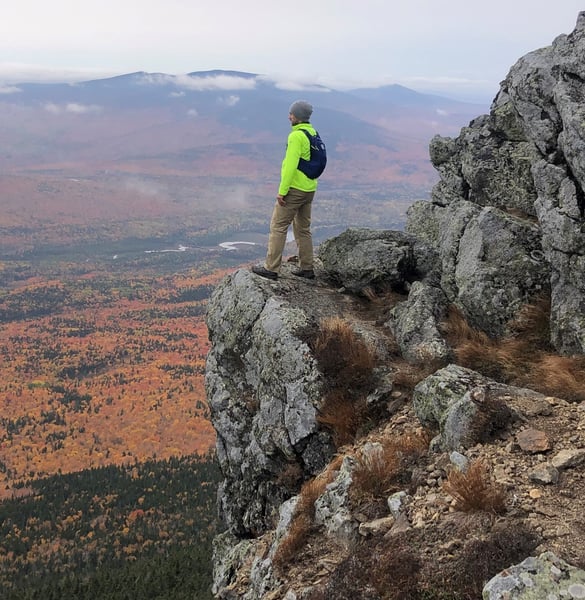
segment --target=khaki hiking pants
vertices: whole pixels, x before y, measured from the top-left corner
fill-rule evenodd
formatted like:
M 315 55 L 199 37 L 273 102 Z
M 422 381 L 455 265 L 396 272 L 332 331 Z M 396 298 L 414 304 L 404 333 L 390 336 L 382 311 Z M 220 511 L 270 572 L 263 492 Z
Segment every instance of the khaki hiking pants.
M 303 270 L 313 270 L 313 252 L 312 235 L 310 231 L 312 202 L 315 192 L 306 192 L 291 188 L 285 198 L 286 206 L 282 207 L 276 202 L 273 211 L 271 220 L 267 254 L 265 264 L 265 268 L 271 271 L 279 272 L 282 261 L 282 257 L 289 225 L 293 223 L 293 234 L 298 246 L 299 260 L 299 267 Z

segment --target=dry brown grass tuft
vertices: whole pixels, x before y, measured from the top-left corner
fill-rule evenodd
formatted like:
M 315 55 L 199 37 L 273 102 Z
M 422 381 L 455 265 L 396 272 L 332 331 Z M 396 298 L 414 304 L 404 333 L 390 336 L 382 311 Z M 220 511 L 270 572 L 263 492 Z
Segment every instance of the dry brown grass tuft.
M 549 354 L 544 354 L 535 362 L 530 370 L 518 383 L 549 395 L 561 397 L 569 401 L 579 402 L 585 400 L 585 357 L 581 356 L 568 357 Z
M 561 397 L 571 401 L 585 401 L 585 358 L 581 356 L 573 357 L 564 357 L 550 352 L 549 323 L 550 304 L 547 298 L 542 298 L 532 305 L 526 305 L 520 311 L 517 317 L 509 326 L 514 334 L 498 340 L 489 338 L 485 333 L 471 328 L 459 310 L 452 306 L 442 328 L 455 354 L 457 363 L 504 383 L 527 387 L 546 394 Z
M 449 308 L 446 320 L 441 324 L 441 328 L 454 352 L 456 357 L 457 363 L 482 373 L 487 376 L 499 379 L 503 376 L 503 368 L 501 362 L 501 358 L 498 354 L 498 344 L 484 333 L 470 326 L 461 311 L 453 305 Z
M 446 597 L 474 600 L 482 597 L 482 590 L 486 582 L 496 573 L 522 560 L 533 552 L 541 540 L 534 532 L 522 524 L 510 522 L 497 529 L 493 528 L 489 533 L 481 535 L 472 534 L 467 537 L 462 548 L 454 560 L 443 563 L 439 569 L 431 568 L 428 573 L 433 579 L 427 583 L 429 588 L 443 590 Z
M 325 585 L 310 595 L 307 600 L 420 600 L 420 596 L 417 589 L 418 574 L 421 567 L 421 560 L 413 550 L 405 545 L 398 547 L 393 546 L 390 552 L 386 551 L 386 545 L 379 545 L 374 549 L 367 543 L 362 543 L 353 548 L 351 554 L 338 564 Z
M 490 338 L 484 333 L 470 326 L 460 309 L 454 305 L 450 305 L 445 319 L 441 324 L 441 331 L 446 334 L 453 347 L 457 347 L 466 342 L 471 342 L 481 344 L 486 343 L 490 344 Z
M 359 428 L 366 410 L 366 403 L 365 398 L 361 397 L 355 399 L 348 395 L 346 391 L 336 388 L 326 394 L 324 398 L 323 404 L 318 413 L 317 420 L 322 425 L 331 430 L 335 447 L 338 448 L 346 444 L 354 442 Z
M 326 486 L 329 482 L 330 476 L 323 476 L 321 477 L 316 477 L 304 483 L 301 489 L 295 511 L 295 515 L 303 514 L 308 516 L 312 520 L 314 516 L 315 508 L 315 503 L 319 496 L 324 493 Z
M 277 571 L 281 571 L 293 558 L 299 554 L 306 542 L 313 528 L 313 521 L 307 514 L 298 514 L 291 523 L 286 535 L 281 541 L 273 557 L 273 564 Z
M 356 460 L 356 466 L 352 474 L 352 485 L 350 493 L 353 502 L 357 505 L 383 497 L 389 493 L 397 482 L 408 479 L 405 475 L 413 461 L 427 453 L 430 435 L 425 431 L 413 434 L 407 434 L 385 439 L 379 448 L 375 448 L 367 453 L 361 453 Z
M 464 472 L 454 469 L 449 472 L 447 480 L 443 484 L 443 488 L 455 501 L 455 509 L 464 512 L 475 512 L 480 511 L 501 514 L 506 512 L 506 496 L 504 491 L 491 480 L 487 464 L 482 460 L 477 460 L 470 463 L 468 469 Z
M 477 443 L 486 443 L 493 439 L 498 433 L 506 429 L 513 417 L 513 414 L 506 402 L 486 389 L 481 394 L 472 394 L 472 398 L 477 407 L 477 411 L 474 416 L 465 440 L 466 448 Z
M 318 590 L 308 596 L 307 600 L 473 600 L 480 598 L 485 582 L 495 573 L 522 560 L 533 552 L 541 540 L 529 529 L 515 523 L 501 523 L 498 528 L 488 524 L 493 519 L 488 519 L 485 526 L 470 531 L 448 555 L 430 557 L 420 552 L 429 545 L 440 546 L 444 539 L 445 532 L 438 527 L 414 528 L 389 538 L 373 539 L 359 543 L 351 549 L 350 555 L 337 565 L 328 581 Z
M 339 317 L 330 317 L 322 320 L 317 334 L 313 344 L 313 350 L 318 363 L 325 375 L 341 386 L 350 384 L 353 386 L 362 385 L 370 380 L 376 363 L 374 352 L 356 333 L 352 328 L 349 322 Z
M 550 337 L 550 313 L 551 305 L 549 296 L 542 296 L 536 300 L 533 304 L 527 304 L 522 307 L 515 318 L 510 324 L 510 328 L 532 346 L 535 346 L 547 350 L 551 350 Z
M 299 554 L 314 528 L 315 502 L 324 491 L 334 471 L 327 471 L 322 475 L 303 483 L 288 531 L 281 541 L 273 557 L 273 563 L 277 571 L 281 571 L 293 559 Z

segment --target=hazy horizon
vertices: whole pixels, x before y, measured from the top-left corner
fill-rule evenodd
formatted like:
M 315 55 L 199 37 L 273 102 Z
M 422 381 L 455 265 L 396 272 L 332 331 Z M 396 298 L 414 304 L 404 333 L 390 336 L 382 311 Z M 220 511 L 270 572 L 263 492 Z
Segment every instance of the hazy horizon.
M 302 84 L 319 84 L 341 90 L 398 83 L 416 91 L 481 102 L 492 100 L 511 66 L 528 52 L 550 45 L 557 35 L 573 31 L 582 4 L 576 0 L 566 0 L 552 11 L 545 0 L 491 1 L 488 10 L 481 11 L 465 0 L 448 0 L 439 6 L 430 0 L 414 0 L 404 5 L 392 6 L 383 0 L 365 0 L 358 4 L 349 0 L 325 0 L 319 4 L 300 0 L 291 8 L 263 0 L 252 0 L 243 6 L 233 0 L 221 0 L 202 8 L 175 0 L 129 0 L 123 4 L 109 0 L 72 5 L 64 0 L 51 1 L 26 0 L 6 6 L 0 26 L 0 90 L 9 88 L 10 84 L 39 81 L 81 81 L 141 71 L 177 74 L 217 69 L 245 71 Z M 294 31 L 295 43 L 288 41 Z

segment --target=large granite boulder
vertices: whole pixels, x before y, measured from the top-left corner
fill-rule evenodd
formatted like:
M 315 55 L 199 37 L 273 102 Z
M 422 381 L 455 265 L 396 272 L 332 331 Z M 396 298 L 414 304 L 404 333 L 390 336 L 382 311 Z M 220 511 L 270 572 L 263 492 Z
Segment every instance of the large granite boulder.
M 319 255 L 326 273 L 330 279 L 350 292 L 359 293 L 369 289 L 373 292 L 379 289 L 402 288 L 405 282 L 415 272 L 414 238 L 398 231 L 382 230 L 374 230 L 362 228 L 350 228 L 336 237 L 326 241 L 319 247 Z
M 543 398 L 542 394 L 529 389 L 501 384 L 474 371 L 457 365 L 451 364 L 426 378 L 415 387 L 413 394 L 413 407 L 416 415 L 423 426 L 436 430 L 438 434 L 433 443 L 434 449 L 447 450 L 457 450 L 470 447 L 479 442 L 487 441 L 492 434 L 504 429 L 513 418 L 513 412 L 507 405 L 506 398 L 530 398 L 536 401 Z

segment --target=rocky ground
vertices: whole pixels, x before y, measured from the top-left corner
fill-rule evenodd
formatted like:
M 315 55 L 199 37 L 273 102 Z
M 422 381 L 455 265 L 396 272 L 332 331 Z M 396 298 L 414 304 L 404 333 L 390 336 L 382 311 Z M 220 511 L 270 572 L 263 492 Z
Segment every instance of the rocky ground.
M 518 541 L 532 548 L 532 556 L 549 550 L 573 565 L 585 567 L 585 513 L 582 506 L 585 493 L 585 403 L 568 402 L 561 398 L 540 395 L 518 396 L 504 394 L 499 397 L 511 410 L 511 419 L 488 443 L 479 443 L 458 453 L 431 451 L 418 458 L 409 471 L 410 480 L 402 485 L 407 497 L 399 517 L 393 516 L 386 502 L 373 499 L 356 507 L 352 515 L 362 540 L 372 551 L 372 561 L 382 545 L 391 546 L 401 538 L 417 545 L 417 558 L 424 562 L 420 577 L 432 583 L 433 577 L 424 571 L 438 570 L 454 580 L 464 561 L 470 562 L 471 542 L 495 538 L 503 545 L 523 536 L 531 538 Z M 319 269 L 316 281 L 300 281 L 289 273 L 290 267 L 286 264 L 278 284 L 270 284 L 277 295 L 302 308 L 316 320 L 333 315 L 342 315 L 374 348 L 383 361 L 399 361 L 391 334 L 384 325 L 390 305 L 387 299 L 367 298 L 345 293 L 323 277 Z M 280 573 L 282 587 L 266 597 L 282 598 L 287 590 L 300 598 L 327 598 L 326 586 L 339 575 L 340 567 L 352 554 L 348 544 L 318 529 L 312 532 L 302 550 Z M 483 460 L 493 486 L 504 494 L 505 510 L 500 513 L 459 511 L 455 500 L 445 487 L 449 474 L 462 459 L 467 464 Z M 334 462 L 338 467 L 341 457 L 360 456 L 361 449 L 389 438 L 424 431 L 414 411 L 410 391 L 397 386 L 387 397 L 385 413 L 373 427 L 353 444 L 340 447 Z M 363 598 L 377 598 L 374 591 L 369 592 L 362 587 Z M 265 539 L 265 548 L 269 547 L 273 534 Z

